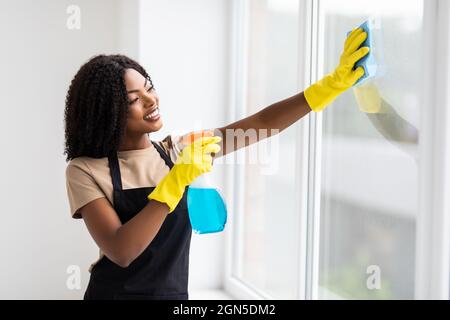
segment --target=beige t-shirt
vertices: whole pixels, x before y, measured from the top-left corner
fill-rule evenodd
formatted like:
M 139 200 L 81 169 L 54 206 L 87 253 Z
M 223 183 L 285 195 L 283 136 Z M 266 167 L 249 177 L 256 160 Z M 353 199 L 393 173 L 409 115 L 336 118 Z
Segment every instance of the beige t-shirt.
M 87 204 L 99 198 L 107 198 L 113 207 L 114 204 L 113 199 L 113 186 L 107 157 L 101 158 L 80 157 L 70 160 L 66 169 L 66 184 L 71 216 L 77 219 L 81 218 L 80 209 Z M 122 151 L 117 152 L 122 181 L 123 190 L 144 187 L 154 187 L 169 172 L 169 168 L 161 157 L 156 148 L 151 144 L 149 148 L 136 150 Z M 175 136 L 169 135 L 157 144 L 163 148 L 170 157 L 173 162 L 175 162 L 180 152 L 180 141 L 183 136 Z

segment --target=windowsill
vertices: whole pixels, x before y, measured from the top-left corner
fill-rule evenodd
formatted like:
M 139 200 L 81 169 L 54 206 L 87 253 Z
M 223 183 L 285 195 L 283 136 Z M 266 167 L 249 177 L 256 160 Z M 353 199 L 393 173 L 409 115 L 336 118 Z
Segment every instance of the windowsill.
M 194 290 L 189 293 L 189 300 L 233 300 L 233 297 L 232 297 L 227 293 L 223 290 L 218 289 L 216 290 Z

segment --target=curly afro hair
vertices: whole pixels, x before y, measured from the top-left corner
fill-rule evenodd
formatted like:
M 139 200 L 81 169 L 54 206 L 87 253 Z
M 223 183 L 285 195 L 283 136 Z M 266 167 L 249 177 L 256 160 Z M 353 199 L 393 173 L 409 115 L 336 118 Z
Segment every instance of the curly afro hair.
M 100 158 L 108 156 L 117 151 L 125 130 L 128 110 L 128 99 L 124 76 L 125 70 L 131 68 L 136 70 L 149 80 L 151 85 L 153 84 L 145 69 L 135 61 L 123 55 L 98 55 L 91 59 L 81 67 L 71 82 L 66 98 L 64 118 L 65 122 L 65 153 L 67 161 L 82 156 Z

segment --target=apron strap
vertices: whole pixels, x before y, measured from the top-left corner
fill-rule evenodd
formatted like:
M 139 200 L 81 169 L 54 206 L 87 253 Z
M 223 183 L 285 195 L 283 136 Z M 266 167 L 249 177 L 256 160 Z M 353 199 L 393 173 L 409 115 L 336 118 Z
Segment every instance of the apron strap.
M 152 141 L 151 141 L 162 158 L 165 162 L 167 166 L 168 166 L 171 170 L 174 165 L 172 161 L 168 155 L 166 153 L 156 142 Z
M 114 153 L 112 155 L 108 157 L 109 166 L 110 170 L 110 174 L 112 178 L 113 190 L 120 191 L 122 190 L 122 184 L 121 177 L 120 168 L 117 155 L 118 154 Z

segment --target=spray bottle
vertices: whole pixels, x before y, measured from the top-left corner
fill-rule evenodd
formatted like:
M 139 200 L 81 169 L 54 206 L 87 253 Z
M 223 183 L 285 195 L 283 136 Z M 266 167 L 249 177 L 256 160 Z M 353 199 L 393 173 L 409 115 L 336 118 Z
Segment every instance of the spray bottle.
M 227 212 L 226 205 L 218 188 L 214 186 L 214 185 L 211 173 L 205 173 L 198 177 L 188 188 L 187 203 L 189 216 L 193 232 L 196 234 L 203 234 L 219 232 L 223 231 L 227 220 Z M 181 142 L 181 148 L 191 143 L 195 140 L 203 136 L 213 136 L 213 131 L 201 131 L 203 132 L 190 134 L 182 138 Z

